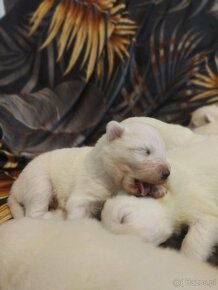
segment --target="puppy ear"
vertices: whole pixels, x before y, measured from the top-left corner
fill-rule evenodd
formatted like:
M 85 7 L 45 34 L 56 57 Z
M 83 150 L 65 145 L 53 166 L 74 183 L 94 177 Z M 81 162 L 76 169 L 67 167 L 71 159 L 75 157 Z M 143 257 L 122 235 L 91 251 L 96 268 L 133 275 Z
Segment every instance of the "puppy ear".
M 110 142 L 114 141 L 116 139 L 121 137 L 124 131 L 124 127 L 119 123 L 115 121 L 112 121 L 108 123 L 106 127 L 106 132 L 107 140 Z
M 205 116 L 205 120 L 207 123 L 211 123 L 215 121 L 215 118 L 211 115 L 207 113 Z

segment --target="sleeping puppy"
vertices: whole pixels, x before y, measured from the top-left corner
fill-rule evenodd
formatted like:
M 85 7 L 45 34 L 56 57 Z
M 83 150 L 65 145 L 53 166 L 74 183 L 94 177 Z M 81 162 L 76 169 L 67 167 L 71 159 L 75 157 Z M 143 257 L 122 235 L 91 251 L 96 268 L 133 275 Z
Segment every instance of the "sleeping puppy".
M 168 151 L 167 157 L 171 165 L 171 174 L 166 187 L 168 194 L 159 200 L 147 198 L 139 198 L 124 196 L 119 196 L 108 200 L 105 204 L 101 215 L 103 225 L 111 231 L 118 234 L 131 233 L 139 236 L 145 241 L 158 245 L 166 240 L 184 224 L 188 224 L 190 228 L 182 244 L 181 251 L 186 255 L 193 258 L 205 261 L 211 255 L 213 248 L 218 242 L 218 138 L 212 138 L 205 141 Z
M 115 235 L 103 229 L 100 223 L 92 219 L 70 220 L 60 221 L 24 218 L 17 220 L 13 220 L 0 225 L 0 289 L 5 290 L 99 290 L 157 290 L 161 289 L 168 290 L 174 290 L 178 287 L 190 290 L 195 286 L 196 290 L 215 289 L 218 275 L 217 269 L 205 264 L 186 258 L 172 250 L 156 248 L 141 241 L 136 237 Z
M 190 128 L 192 129 L 200 127 L 210 123 L 217 122 L 218 120 L 218 106 L 214 104 L 213 105 L 203 106 L 195 110 L 192 114 L 191 119 L 189 125 Z
M 153 127 L 139 120 L 131 123 L 131 117 L 127 123 L 120 123 L 113 121 L 109 122 L 106 129 L 106 134 L 102 136 L 94 147 L 72 148 L 55 150 L 41 155 L 29 163 L 15 182 L 12 187 L 8 201 L 12 214 L 16 219 L 23 216 L 34 217 L 42 216 L 48 218 L 52 215 L 52 211 L 48 212 L 49 207 L 53 200 L 55 199 L 59 209 L 66 210 L 67 218 L 71 219 L 91 216 L 96 206 L 122 189 L 132 195 L 145 195 L 149 194 L 159 198 L 165 194 L 163 187 L 157 186 L 163 184 L 166 180 L 170 173 L 169 165 L 166 160 L 164 143 L 157 130 Z
M 204 135 L 218 135 L 218 106 L 214 104 L 212 105 L 204 106 L 199 108 L 192 113 L 192 116 L 190 121 L 189 128 L 191 129 L 196 133 Z

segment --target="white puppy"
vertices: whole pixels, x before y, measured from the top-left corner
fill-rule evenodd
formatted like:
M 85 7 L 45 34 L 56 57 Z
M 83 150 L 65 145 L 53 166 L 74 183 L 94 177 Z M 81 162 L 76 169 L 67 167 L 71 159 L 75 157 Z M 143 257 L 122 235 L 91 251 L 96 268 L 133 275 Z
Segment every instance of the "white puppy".
M 151 198 L 139 198 L 132 196 L 127 196 L 125 192 L 121 192 L 119 196 L 112 198 L 108 199 L 104 205 L 101 215 L 101 221 L 104 227 L 112 232 L 116 234 L 133 234 L 141 237 L 143 241 L 151 243 L 156 246 L 157 246 L 166 241 L 175 231 L 175 223 L 169 211 L 168 213 L 168 208 L 163 205 L 166 201 L 166 197 L 159 202 L 155 199 Z
M 196 290 L 217 289 L 218 270 L 206 264 L 191 260 L 171 250 L 155 248 L 151 245 L 146 244 L 135 237 L 114 235 L 103 229 L 100 223 L 91 219 L 60 221 L 25 218 L 7 222 L 0 226 L 0 289 L 5 290 L 102 290 L 157 290 L 161 289 L 168 290 L 174 290 L 178 287 L 190 290 L 195 286 Z
M 193 132 L 192 130 L 186 127 L 176 124 L 169 124 L 153 118 L 145 117 L 133 117 L 122 121 L 123 126 L 125 123 L 127 126 L 130 122 L 133 124 L 138 122 L 143 123 L 146 125 L 150 125 L 156 128 L 160 134 L 164 141 L 167 150 L 185 146 L 189 144 L 194 144 L 204 140 L 208 138 L 206 136 L 202 136 Z
M 202 126 L 194 128 L 193 131 L 198 134 L 206 135 L 210 136 L 211 135 L 218 135 L 218 121 L 214 121 L 214 122 L 206 124 Z
M 60 209 L 65 209 L 69 219 L 90 216 L 95 211 L 96 203 L 104 201 L 121 189 L 125 189 L 129 194 L 140 195 L 152 194 L 158 197 L 165 193 L 160 187 L 152 186 L 164 183 L 170 173 L 165 153 L 164 143 L 157 130 L 153 127 L 144 123 L 140 120 L 131 122 L 131 118 L 127 123 L 120 124 L 120 123 L 113 121 L 108 124 L 106 130 L 106 134 L 102 136 L 94 147 L 90 147 L 63 149 L 53 151 L 41 155 L 28 164 L 13 185 L 11 191 L 8 201 L 12 214 L 16 218 L 25 215 L 31 217 L 43 216 L 47 217 L 52 214 L 48 211 L 50 205 L 55 198 Z
M 167 156 L 171 165 L 172 171 L 167 185 L 168 193 L 166 196 L 159 200 L 152 199 L 120 196 L 107 201 L 104 206 L 102 213 L 102 222 L 105 227 L 115 233 L 130 233 L 141 236 L 143 240 L 151 242 L 156 245 L 161 243 L 168 239 L 171 234 L 179 229 L 182 224 L 188 224 L 190 227 L 182 245 L 181 251 L 188 256 L 196 259 L 205 260 L 209 257 L 212 252 L 214 246 L 218 241 L 218 138 L 212 138 L 196 144 L 168 151 Z
M 193 112 L 191 118 L 190 122 L 189 127 L 193 129 L 199 127 L 200 127 L 213 122 L 218 121 L 218 106 L 214 104 L 212 105 L 204 106 L 197 109 Z

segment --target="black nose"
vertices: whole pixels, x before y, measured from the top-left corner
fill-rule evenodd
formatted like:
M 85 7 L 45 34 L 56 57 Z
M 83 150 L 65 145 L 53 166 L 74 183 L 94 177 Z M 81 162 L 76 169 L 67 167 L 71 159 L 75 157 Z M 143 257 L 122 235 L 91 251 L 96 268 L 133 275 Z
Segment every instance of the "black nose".
M 167 169 L 168 170 L 164 170 L 161 177 L 162 180 L 166 180 L 169 176 L 170 175 L 170 171 Z

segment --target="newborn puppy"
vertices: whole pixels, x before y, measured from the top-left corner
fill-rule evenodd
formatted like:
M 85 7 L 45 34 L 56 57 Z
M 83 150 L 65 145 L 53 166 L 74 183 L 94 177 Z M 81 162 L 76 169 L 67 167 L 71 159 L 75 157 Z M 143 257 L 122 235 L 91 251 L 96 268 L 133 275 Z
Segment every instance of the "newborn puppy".
M 202 126 L 194 128 L 193 131 L 198 134 L 205 135 L 209 136 L 218 135 L 218 121 L 214 121 L 214 122 L 206 124 Z
M 168 211 L 167 208 L 162 205 L 162 203 L 152 198 L 137 198 L 133 196 L 127 196 L 125 192 L 121 192 L 119 196 L 112 198 L 108 199 L 104 205 L 101 215 L 101 221 L 104 227 L 112 232 L 116 234 L 133 234 L 141 237 L 145 241 L 153 244 L 157 246 L 164 242 L 173 234 L 174 230 L 174 223 L 171 215 Z
M 156 197 L 164 196 L 165 191 L 156 186 L 164 183 L 170 174 L 169 167 L 166 158 L 164 143 L 158 132 L 155 128 L 140 121 L 131 122 L 131 117 L 127 123 L 120 123 L 113 121 L 109 122 L 106 129 L 106 134 L 101 137 L 94 147 L 72 148 L 55 150 L 41 155 L 29 163 L 12 186 L 11 192 L 8 201 L 12 214 L 16 218 L 24 216 L 34 217 L 41 216 L 48 218 L 52 215 L 52 212 L 48 212 L 49 206 L 55 198 L 59 209 L 66 210 L 67 218 L 74 219 L 72 218 L 90 217 L 95 209 L 95 204 L 104 201 L 122 189 L 129 194 L 136 195 L 143 195 L 152 194 Z
M 197 109 L 192 113 L 191 119 L 189 125 L 190 128 L 192 129 L 206 125 L 206 124 L 218 121 L 218 106 L 214 104 L 212 105 L 204 106 Z
M 168 192 L 164 198 L 157 200 L 146 198 L 139 198 L 124 196 L 119 196 L 108 200 L 105 204 L 101 216 L 103 225 L 112 232 L 119 234 L 128 233 L 140 236 L 144 240 L 157 245 L 167 240 L 171 235 L 179 230 L 183 224 L 189 225 L 189 230 L 182 244 L 181 251 L 186 255 L 193 258 L 205 261 L 211 255 L 213 248 L 218 242 L 218 138 L 215 137 L 202 142 L 184 147 L 168 151 L 167 156 L 170 162 L 172 170 L 168 183 L 166 185 Z

